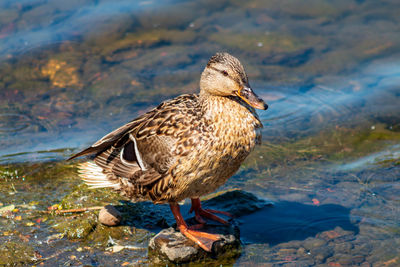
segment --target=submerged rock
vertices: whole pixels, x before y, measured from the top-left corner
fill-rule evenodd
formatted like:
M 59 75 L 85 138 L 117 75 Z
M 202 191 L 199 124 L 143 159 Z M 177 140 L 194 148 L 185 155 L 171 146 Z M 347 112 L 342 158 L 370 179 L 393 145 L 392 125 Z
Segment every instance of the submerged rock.
M 220 210 L 228 212 L 234 216 L 237 217 L 243 216 L 254 212 L 266 206 L 272 205 L 272 202 L 264 200 L 259 198 L 253 194 L 242 190 L 232 190 L 224 192 L 219 192 L 209 196 L 209 198 L 203 202 L 203 206 L 209 208 Z
M 205 251 L 192 241 L 187 238 L 178 231 L 173 228 L 164 229 L 151 239 L 149 243 L 149 257 L 153 262 L 158 264 L 171 262 L 176 264 L 190 262 L 204 262 L 214 258 L 218 258 L 218 262 L 224 261 L 224 259 L 228 261 L 237 258 L 240 254 L 240 247 L 239 230 L 237 226 L 214 225 L 207 225 L 201 230 L 207 232 L 220 234 L 222 236 L 221 240 L 214 242 L 211 254 Z

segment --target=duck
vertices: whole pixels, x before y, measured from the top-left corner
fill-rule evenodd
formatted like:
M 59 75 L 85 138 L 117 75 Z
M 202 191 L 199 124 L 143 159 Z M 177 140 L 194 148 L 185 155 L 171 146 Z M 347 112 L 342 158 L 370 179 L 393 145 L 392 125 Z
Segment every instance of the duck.
M 208 233 L 200 230 L 208 219 L 225 224 L 229 222 L 215 214 L 232 215 L 223 211 L 203 209 L 199 198 L 211 193 L 225 183 L 237 170 L 256 145 L 261 143 L 261 130 L 263 126 L 255 109 L 265 110 L 269 107 L 251 88 L 245 69 L 237 58 L 225 52 L 213 54 L 200 76 L 200 92 L 196 94 L 185 94 L 163 102 L 153 109 L 109 133 L 89 147 L 69 158 L 69 160 L 86 155 L 92 155 L 91 159 L 78 165 L 79 175 L 90 188 L 110 188 L 133 202 L 144 201 L 152 201 L 155 205 L 168 203 L 176 221 L 177 227 L 182 234 L 208 252 L 212 250 L 213 243 L 221 239 L 221 235 Z M 188 226 L 181 213 L 179 203 L 190 198 L 191 206 L 190 212 L 194 212 L 198 225 Z

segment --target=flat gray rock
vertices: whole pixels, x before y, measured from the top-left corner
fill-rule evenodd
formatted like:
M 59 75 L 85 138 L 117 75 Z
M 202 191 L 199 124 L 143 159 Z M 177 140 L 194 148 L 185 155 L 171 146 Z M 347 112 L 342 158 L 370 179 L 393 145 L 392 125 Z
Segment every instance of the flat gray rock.
M 206 261 L 213 258 L 220 260 L 226 258 L 236 259 L 240 254 L 240 239 L 238 227 L 221 225 L 206 225 L 201 231 L 222 235 L 222 239 L 213 244 L 212 252 L 207 252 L 202 249 L 192 241 L 187 238 L 178 231 L 171 227 L 160 232 L 149 241 L 149 255 L 151 260 L 155 263 L 166 263 L 171 262 L 176 264 L 181 263 Z

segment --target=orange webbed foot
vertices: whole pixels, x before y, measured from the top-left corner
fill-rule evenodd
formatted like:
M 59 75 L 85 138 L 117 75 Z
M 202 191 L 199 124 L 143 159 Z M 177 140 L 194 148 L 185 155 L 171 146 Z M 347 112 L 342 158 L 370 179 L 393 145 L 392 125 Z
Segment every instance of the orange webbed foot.
M 181 233 L 194 242 L 206 251 L 211 252 L 213 243 L 221 239 L 221 235 L 213 234 L 199 231 L 195 230 L 201 228 L 204 224 L 196 225 L 188 227 L 181 214 L 180 211 L 179 205 L 175 203 L 171 203 L 170 206 L 172 212 L 176 220 L 179 229 Z
M 214 213 L 222 214 L 229 217 L 233 217 L 230 213 L 222 211 L 215 210 L 209 209 L 204 209 L 201 207 L 201 203 L 199 199 L 200 198 L 192 198 L 192 204 L 191 208 L 189 212 L 195 212 L 195 218 L 200 224 L 204 224 L 207 222 L 202 218 L 204 217 L 221 223 L 227 225 L 229 224 L 229 222 L 213 214 Z
M 221 239 L 220 235 L 207 233 L 208 232 L 203 232 L 195 230 L 190 229 L 190 227 L 184 226 L 182 224 L 179 228 L 180 232 L 188 238 L 193 241 L 206 251 L 211 252 L 213 243 Z

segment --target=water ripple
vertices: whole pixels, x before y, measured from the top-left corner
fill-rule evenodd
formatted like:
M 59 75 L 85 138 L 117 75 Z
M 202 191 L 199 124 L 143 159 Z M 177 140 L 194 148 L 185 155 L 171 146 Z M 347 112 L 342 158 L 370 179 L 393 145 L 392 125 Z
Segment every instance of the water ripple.
M 4 114 L 0 114 L 0 133 L 13 133 L 22 131 L 29 127 L 32 123 L 31 119 L 27 116 L 22 114 L 6 113 Z

